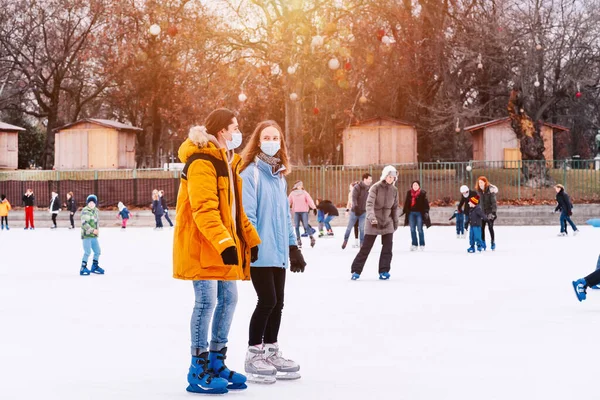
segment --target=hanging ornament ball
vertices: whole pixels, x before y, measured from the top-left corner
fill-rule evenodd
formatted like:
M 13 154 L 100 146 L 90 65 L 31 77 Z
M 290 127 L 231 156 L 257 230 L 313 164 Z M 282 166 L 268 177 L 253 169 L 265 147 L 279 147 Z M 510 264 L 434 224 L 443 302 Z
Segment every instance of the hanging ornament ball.
M 172 37 L 178 34 L 178 30 L 177 26 L 173 25 L 172 25 L 170 26 L 169 26 L 167 31 L 168 35 Z
M 482 63 L 478 63 L 477 68 L 479 69 L 483 69 L 483 64 Z
M 537 44 L 536 46 L 536 50 L 542 50 L 542 45 L 541 44 Z
M 337 58 L 333 58 L 328 61 L 328 67 L 332 70 L 336 70 L 340 67 L 340 63 L 338 59 Z
M 346 62 L 344 65 L 344 69 L 348 71 L 350 71 L 352 68 L 352 64 L 350 62 Z
M 461 132 L 461 128 L 460 127 L 456 127 L 455 130 L 456 133 L 460 133 Z
M 576 98 L 579 98 L 583 95 L 582 94 L 579 90 L 576 94 Z
M 287 69 L 288 74 L 292 75 L 295 74 L 296 70 L 296 67 L 294 66 L 289 66 Z
M 311 42 L 311 46 L 315 47 L 319 47 L 323 46 L 324 42 L 324 38 L 322 36 L 318 35 L 317 35 L 313 37 Z
M 386 35 L 382 37 L 381 42 L 386 45 L 392 44 L 391 43 L 391 38 L 388 36 Z
M 540 82 L 539 81 L 535 81 L 534 84 L 535 87 L 539 87 L 540 86 Z
M 319 108 L 318 107 L 314 107 L 313 109 L 313 113 L 314 115 L 318 115 L 320 112 Z
M 362 105 L 363 104 L 367 103 L 368 100 L 366 96 L 362 95 L 359 99 L 359 101 Z
M 289 97 L 291 99 L 289 100 L 296 101 L 298 100 L 298 95 L 294 92 L 295 93 L 291 93 Z
M 158 36 L 161 32 L 161 29 L 159 25 L 155 24 L 154 24 L 150 26 L 149 30 L 150 34 L 154 36 Z
M 472 171 L 472 168 L 469 164 L 467 167 L 466 165 L 466 170 L 470 172 Z
M 247 95 L 242 92 L 238 96 L 238 100 L 241 102 L 245 102 L 247 99 Z

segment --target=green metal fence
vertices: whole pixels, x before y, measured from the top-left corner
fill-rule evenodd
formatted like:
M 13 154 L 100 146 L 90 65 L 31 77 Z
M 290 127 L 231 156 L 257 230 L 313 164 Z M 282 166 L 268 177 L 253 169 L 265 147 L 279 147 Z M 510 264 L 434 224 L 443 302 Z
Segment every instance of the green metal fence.
M 498 199 L 505 201 L 530 199 L 537 200 L 553 200 L 556 194 L 552 187 L 530 188 L 522 172 L 536 163 L 545 163 L 554 182 L 563 184 L 568 192 L 575 201 L 585 201 L 600 202 L 600 173 L 594 160 L 563 161 L 530 161 L 496 162 L 483 161 L 400 164 L 394 166 L 398 169 L 398 187 L 401 192 L 407 191 L 414 180 L 420 181 L 431 202 L 449 204 L 459 198 L 459 187 L 464 184 L 474 189 L 478 177 L 482 175 L 499 188 Z M 169 202 L 174 205 L 179 185 L 179 171 L 146 169 L 140 170 L 35 171 L 27 170 L 0 172 L 0 192 L 7 195 L 16 206 L 25 188 L 32 187 L 43 205 L 53 189 L 62 196 L 72 190 L 80 200 L 92 192 L 98 194 L 101 206 L 111 206 L 122 200 L 127 205 L 145 206 L 150 203 L 150 192 L 155 188 L 165 190 Z M 314 198 L 327 199 L 340 206 L 346 205 L 350 183 L 359 180 L 365 172 L 372 174 L 375 180 L 379 178 L 384 165 L 371 165 L 363 167 L 343 166 L 316 166 L 294 167 L 287 180 L 290 188 L 296 180 L 302 180 L 305 187 Z

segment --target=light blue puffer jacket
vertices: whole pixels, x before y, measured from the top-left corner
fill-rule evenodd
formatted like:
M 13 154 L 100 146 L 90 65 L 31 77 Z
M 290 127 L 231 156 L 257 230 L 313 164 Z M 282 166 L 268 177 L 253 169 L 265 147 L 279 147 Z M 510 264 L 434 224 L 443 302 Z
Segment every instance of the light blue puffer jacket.
M 246 167 L 240 175 L 243 180 L 243 207 L 248 218 L 257 230 L 261 240 L 259 247 L 259 259 L 250 265 L 254 267 L 276 267 L 287 268 L 289 264 L 289 245 L 297 245 L 294 230 L 292 226 L 287 195 L 287 182 L 281 173 L 286 169 L 283 167 L 273 175 L 271 166 L 261 160 L 257 159 Z

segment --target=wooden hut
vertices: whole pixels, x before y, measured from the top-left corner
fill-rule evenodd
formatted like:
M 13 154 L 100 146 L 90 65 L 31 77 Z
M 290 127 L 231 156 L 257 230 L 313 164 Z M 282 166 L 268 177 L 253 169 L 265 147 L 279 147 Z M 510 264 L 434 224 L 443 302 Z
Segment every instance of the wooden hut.
M 142 131 L 142 129 L 114 121 L 101 119 L 84 119 L 56 129 L 55 144 L 55 168 L 59 170 L 63 169 L 131 169 L 135 168 L 135 154 L 136 132 Z
M 516 135 L 512 129 L 509 117 L 469 126 L 464 129 L 471 133 L 473 141 L 473 160 L 478 161 L 505 162 L 505 168 L 517 168 L 519 164 L 515 162 L 521 160 L 520 145 Z M 565 127 L 544 122 L 541 132 L 544 142 L 545 150 L 544 154 L 546 160 L 554 160 L 553 136 L 555 132 L 562 131 L 568 131 L 569 129 Z
M 413 124 L 403 121 L 385 117 L 376 117 L 352 125 L 344 130 L 343 135 L 344 165 L 355 166 L 362 166 L 372 164 L 388 164 L 417 163 L 417 131 Z
M 0 169 L 18 169 L 18 135 L 19 131 L 25 131 L 25 129 L 23 128 L 8 124 L 0 121 Z

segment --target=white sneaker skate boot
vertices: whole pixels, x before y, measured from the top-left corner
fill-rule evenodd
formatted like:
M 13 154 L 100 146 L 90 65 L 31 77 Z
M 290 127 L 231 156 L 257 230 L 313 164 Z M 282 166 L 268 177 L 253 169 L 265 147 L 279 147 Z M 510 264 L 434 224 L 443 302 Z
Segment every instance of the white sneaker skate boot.
M 245 371 L 249 382 L 265 384 L 272 384 L 276 382 L 277 369 L 266 360 L 265 351 L 262 346 L 249 346 L 247 352 L 245 362 Z
M 298 372 L 300 369 L 300 365 L 293 360 L 284 358 L 280 351 L 277 342 L 272 344 L 264 344 L 266 360 L 269 364 L 276 368 L 277 372 L 276 379 L 287 380 L 293 380 L 301 378 L 301 376 Z

